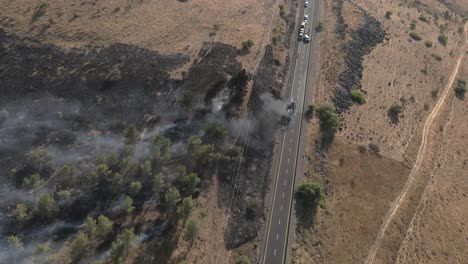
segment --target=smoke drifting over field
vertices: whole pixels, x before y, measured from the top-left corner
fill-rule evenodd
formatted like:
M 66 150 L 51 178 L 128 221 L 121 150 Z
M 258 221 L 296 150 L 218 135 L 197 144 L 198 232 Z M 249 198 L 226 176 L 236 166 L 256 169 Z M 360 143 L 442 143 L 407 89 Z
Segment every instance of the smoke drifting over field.
M 162 212 L 161 216 L 172 220 L 177 213 L 164 196 L 172 186 L 177 186 L 183 196 L 193 196 L 180 184 L 178 166 L 182 164 L 187 167 L 187 173 L 196 172 L 201 179 L 200 190 L 209 182 L 214 170 L 210 162 L 195 159 L 187 143 L 190 136 L 198 136 L 204 141 L 199 151 L 209 150 L 205 156 L 223 163 L 220 175 L 223 193 L 229 193 L 232 187 L 232 175 L 240 154 L 244 154 L 246 170 L 253 168 L 260 177 L 246 171 L 245 178 L 238 182 L 238 186 L 249 184 L 237 196 L 235 205 L 240 213 L 245 213 L 245 200 L 252 195 L 261 200 L 264 195 L 257 190 L 263 188 L 268 170 L 269 148 L 282 116 L 286 113 L 286 105 L 263 90 L 257 99 L 262 106 L 246 119 L 233 118 L 245 97 L 248 82 L 252 77 L 244 71 L 236 58 L 237 52 L 232 46 L 216 43 L 207 44 L 200 52 L 201 60 L 191 68 L 184 80 L 172 80 L 167 73 L 187 61 L 184 56 L 162 56 L 156 53 L 123 44 L 117 44 L 107 48 L 73 49 L 66 52 L 53 46 L 21 40 L 0 31 L 0 79 L 3 95 L 0 99 L 0 178 L 2 182 L 0 193 L 0 233 L 2 237 L 17 236 L 24 245 L 15 247 L 5 239 L 0 240 L 0 262 L 28 262 L 40 243 L 46 243 L 56 252 L 83 230 L 84 218 L 89 215 L 95 218 L 102 214 L 108 216 L 114 223 L 113 229 L 94 252 L 100 257 L 108 257 L 111 243 L 126 228 L 134 227 L 140 244 L 150 240 L 170 241 L 174 223 L 162 218 L 161 231 L 143 227 L 138 223 L 125 223 L 126 214 L 139 213 L 148 201 L 154 204 L 153 209 Z M 204 130 L 208 124 L 217 124 L 215 133 L 226 130 L 226 139 L 210 139 Z M 157 173 L 163 174 L 164 185 L 154 193 L 153 180 Z M 128 189 L 132 181 L 142 182 L 140 189 L 135 193 Z M 255 229 L 260 220 L 259 214 L 252 225 Z M 247 152 L 240 152 L 243 145 Z M 96 257 L 86 256 L 88 260 Z

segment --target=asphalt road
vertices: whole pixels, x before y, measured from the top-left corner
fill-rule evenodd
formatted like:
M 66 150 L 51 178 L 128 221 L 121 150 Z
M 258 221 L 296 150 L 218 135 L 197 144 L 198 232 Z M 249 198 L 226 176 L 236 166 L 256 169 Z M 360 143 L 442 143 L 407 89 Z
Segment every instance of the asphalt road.
M 287 100 L 292 97 L 296 102 L 296 110 L 289 123 L 289 125 L 284 127 L 283 139 L 278 143 L 281 144 L 279 156 L 273 160 L 274 187 L 271 208 L 266 233 L 261 263 L 269 264 L 286 263 L 289 229 L 292 210 L 295 180 L 296 173 L 298 172 L 297 167 L 299 151 L 300 147 L 302 123 L 306 109 L 305 105 L 305 98 L 309 65 L 313 63 L 311 53 L 311 44 L 302 42 L 298 42 L 297 56 L 291 89 L 288 92 Z M 314 16 L 318 11 L 318 0 L 309 0 L 309 7 L 304 9 L 304 14 L 308 14 L 309 18 L 305 28 L 306 34 L 312 37 L 314 28 Z

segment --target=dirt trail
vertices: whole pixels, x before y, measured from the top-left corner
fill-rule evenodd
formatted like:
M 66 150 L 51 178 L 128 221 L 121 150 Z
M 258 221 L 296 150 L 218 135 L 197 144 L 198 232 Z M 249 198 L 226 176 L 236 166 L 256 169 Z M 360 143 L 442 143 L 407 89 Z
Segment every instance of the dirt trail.
M 462 52 L 452 73 L 447 84 L 436 105 L 427 119 L 422 130 L 422 140 L 420 145 L 415 163 L 401 192 L 389 209 L 384 219 L 383 223 L 371 248 L 365 263 L 369 264 L 373 263 L 377 252 L 379 248 L 386 230 L 400 206 L 404 200 L 412 184 L 416 174 L 419 170 L 424 159 L 424 154 L 425 154 L 429 136 L 430 129 L 444 102 L 454 82 L 460 68 L 461 63 L 465 55 L 465 52 L 462 48 Z M 465 41 L 465 45 L 468 44 L 468 23 L 466 23 L 464 27 Z

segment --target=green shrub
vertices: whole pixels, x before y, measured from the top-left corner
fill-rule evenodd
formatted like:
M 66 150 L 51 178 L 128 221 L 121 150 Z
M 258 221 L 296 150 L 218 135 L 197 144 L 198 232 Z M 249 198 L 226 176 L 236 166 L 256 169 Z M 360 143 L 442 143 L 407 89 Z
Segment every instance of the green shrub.
M 438 55 L 435 54 L 431 54 L 432 57 L 436 60 L 440 62 L 441 60 L 442 62 L 442 57 Z
M 358 90 L 352 90 L 350 94 L 353 101 L 361 105 L 366 103 L 366 99 L 365 94 Z
M 422 40 L 422 38 L 418 33 L 414 32 L 410 32 L 409 35 L 413 40 L 418 41 Z
M 459 96 L 463 96 L 465 95 L 467 91 L 466 82 L 465 80 L 458 80 L 457 84 L 455 88 L 455 93 Z
M 391 19 L 392 12 L 390 11 L 386 11 L 385 16 L 386 19 Z
M 415 22 L 411 22 L 410 26 L 410 30 L 415 30 L 416 28 L 416 23 Z
M 242 47 L 245 49 L 249 49 L 254 46 L 254 42 L 251 40 L 249 39 L 243 42 L 242 43 Z
M 244 255 L 242 255 L 238 257 L 236 261 L 236 264 L 251 264 L 251 261 L 249 257 Z
M 448 37 L 445 35 L 439 35 L 438 39 L 439 43 L 440 43 L 444 46 L 446 46 L 448 42 Z
M 296 191 L 297 196 L 300 200 L 303 205 L 314 206 L 322 205 L 325 197 L 323 188 L 321 184 L 308 180 L 306 180 L 298 186 L 297 193 Z
M 399 115 L 403 112 L 404 108 L 403 106 L 397 103 L 395 103 L 389 108 L 389 112 L 391 116 L 395 117 L 399 117 Z
M 340 119 L 338 114 L 336 111 L 335 107 L 330 103 L 326 103 L 319 106 L 316 111 L 318 115 L 322 125 L 325 129 L 335 130 L 339 128 L 340 124 Z
M 279 59 L 274 59 L 274 62 L 275 66 L 281 66 L 281 63 Z
M 418 18 L 421 22 L 422 21 L 428 23 L 429 21 L 427 17 L 422 15 Z
M 429 48 L 433 46 L 433 43 L 430 41 L 425 41 L 425 45 L 428 49 Z

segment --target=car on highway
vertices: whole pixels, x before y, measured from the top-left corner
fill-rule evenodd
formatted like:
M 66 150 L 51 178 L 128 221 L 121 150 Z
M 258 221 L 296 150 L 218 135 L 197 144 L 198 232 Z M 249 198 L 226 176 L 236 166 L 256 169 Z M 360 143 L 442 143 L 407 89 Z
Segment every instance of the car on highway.
M 300 40 L 304 40 L 303 39 L 304 34 L 303 33 L 299 33 L 298 39 Z
M 305 15 L 304 17 L 304 21 L 306 21 L 307 22 L 309 18 L 308 15 Z
M 293 114 L 295 110 L 296 106 L 296 103 L 294 98 L 290 98 L 290 100 L 287 106 L 287 111 L 289 114 Z
M 303 36 L 303 38 L 305 43 L 309 43 L 310 41 L 310 36 L 306 34 Z
M 308 2 L 306 1 L 304 5 L 304 7 L 306 7 L 307 9 L 308 5 Z

